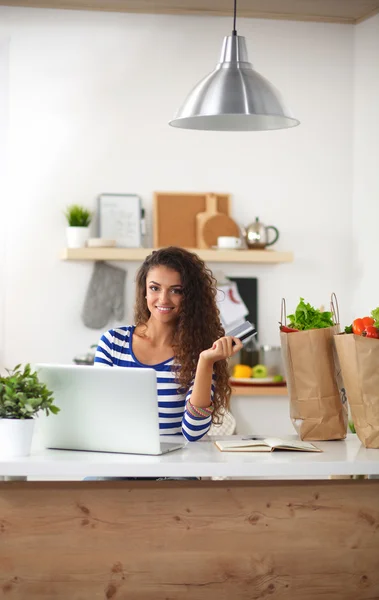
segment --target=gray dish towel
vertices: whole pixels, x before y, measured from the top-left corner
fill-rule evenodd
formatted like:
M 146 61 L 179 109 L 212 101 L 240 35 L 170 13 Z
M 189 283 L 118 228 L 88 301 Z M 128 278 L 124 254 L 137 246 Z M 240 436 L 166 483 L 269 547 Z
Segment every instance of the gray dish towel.
M 82 312 L 82 319 L 85 326 L 92 329 L 100 329 L 104 328 L 113 316 L 116 320 L 121 321 L 124 316 L 124 295 L 126 275 L 126 271 L 120 268 L 111 266 L 101 261 L 95 263 L 93 272 L 86 295 Z

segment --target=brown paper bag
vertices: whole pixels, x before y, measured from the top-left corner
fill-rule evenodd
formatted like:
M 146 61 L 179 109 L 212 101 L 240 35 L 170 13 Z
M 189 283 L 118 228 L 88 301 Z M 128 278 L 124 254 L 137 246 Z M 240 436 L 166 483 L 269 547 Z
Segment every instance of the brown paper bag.
M 351 414 L 357 435 L 364 446 L 368 448 L 379 448 L 379 340 L 367 338 L 352 334 L 342 334 L 333 336 L 341 368 L 348 401 L 350 406 Z
M 335 364 L 333 353 L 333 336 L 340 331 L 338 315 L 333 304 L 332 311 L 335 316 L 335 326 L 326 328 L 302 331 L 291 333 L 280 332 L 282 354 L 290 401 L 290 417 L 297 432 L 302 440 L 311 440 L 315 441 L 344 439 L 346 436 L 348 419 L 346 403 L 341 375 Z M 282 301 L 282 325 L 286 322 L 285 309 L 285 301 Z

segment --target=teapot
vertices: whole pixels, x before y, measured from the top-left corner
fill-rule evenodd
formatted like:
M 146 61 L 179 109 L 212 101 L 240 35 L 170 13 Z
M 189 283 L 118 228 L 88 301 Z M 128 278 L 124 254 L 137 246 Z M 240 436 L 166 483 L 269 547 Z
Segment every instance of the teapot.
M 241 226 L 241 232 L 246 244 L 249 249 L 262 249 L 268 246 L 272 245 L 278 240 L 279 236 L 279 232 L 277 228 L 271 225 L 267 226 L 260 222 L 258 217 L 256 217 L 255 222 L 252 223 L 245 228 Z M 273 230 L 274 234 L 273 240 L 269 241 L 269 230 Z

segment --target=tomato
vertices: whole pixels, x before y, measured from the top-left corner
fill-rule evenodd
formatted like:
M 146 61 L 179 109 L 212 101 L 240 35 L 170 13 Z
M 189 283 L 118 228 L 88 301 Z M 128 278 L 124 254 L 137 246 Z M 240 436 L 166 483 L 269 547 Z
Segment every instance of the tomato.
M 280 331 L 287 333 L 296 332 L 300 331 L 299 330 L 295 328 L 290 328 L 284 325 L 281 325 L 280 327 Z
M 379 339 L 379 332 L 377 328 L 372 325 L 368 326 L 367 326 L 365 330 L 365 336 L 369 338 L 372 338 Z

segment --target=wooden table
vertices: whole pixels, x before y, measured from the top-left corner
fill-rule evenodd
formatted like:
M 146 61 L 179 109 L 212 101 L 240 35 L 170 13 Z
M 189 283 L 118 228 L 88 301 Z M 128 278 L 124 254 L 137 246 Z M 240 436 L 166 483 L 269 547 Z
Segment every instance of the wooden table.
M 229 454 L 219 452 L 210 440 L 189 444 L 185 449 L 158 457 L 68 452 L 47 450 L 23 459 L 0 460 L 0 475 L 9 476 L 80 478 L 85 476 L 132 477 L 231 477 L 240 479 L 185 481 L 8 481 L 0 483 L 0 596 L 12 600 L 94 600 L 98 599 L 129 600 L 250 600 L 255 599 L 300 600 L 366 600 L 379 598 L 379 479 L 327 479 L 332 475 L 379 475 L 379 450 L 365 450 L 354 435 L 349 435 L 347 441 L 315 443 L 325 451 L 321 454 L 280 452 L 269 454 Z M 240 480 L 245 477 L 267 477 L 263 480 Z

